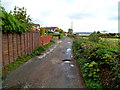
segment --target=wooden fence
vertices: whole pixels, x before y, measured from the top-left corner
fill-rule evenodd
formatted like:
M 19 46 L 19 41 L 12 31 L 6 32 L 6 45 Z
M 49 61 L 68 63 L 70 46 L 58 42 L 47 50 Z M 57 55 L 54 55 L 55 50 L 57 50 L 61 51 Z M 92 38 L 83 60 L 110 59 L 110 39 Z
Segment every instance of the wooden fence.
M 7 65 L 16 60 L 17 60 L 18 56 L 26 56 L 28 54 L 33 52 L 35 48 L 38 48 L 36 47 L 41 46 L 49 43 L 52 38 L 52 36 L 40 36 L 40 33 L 36 31 L 29 31 L 24 34 L 17 34 L 13 33 L 15 34 L 2 33 L 2 60 L 3 66 Z
M 35 32 L 29 31 L 29 32 L 24 33 L 26 34 L 13 34 L 3 33 L 2 38 L 2 56 L 3 66 L 4 66 L 11 63 L 12 62 L 16 60 L 17 60 L 18 56 L 25 56 L 30 53 L 36 48 L 39 46 L 40 37 L 39 32 Z

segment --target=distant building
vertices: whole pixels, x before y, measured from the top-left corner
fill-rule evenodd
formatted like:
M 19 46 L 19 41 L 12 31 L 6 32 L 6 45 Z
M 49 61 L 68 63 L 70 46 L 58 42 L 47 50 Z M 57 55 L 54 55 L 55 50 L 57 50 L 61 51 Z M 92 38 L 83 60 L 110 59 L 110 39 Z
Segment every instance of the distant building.
M 33 30 L 39 30 L 40 32 L 40 25 L 38 24 L 33 24 L 32 29 Z
M 41 27 L 44 28 L 50 31 L 54 32 L 60 29 L 57 27 Z
M 93 32 L 77 32 L 74 34 L 81 36 L 88 36 Z

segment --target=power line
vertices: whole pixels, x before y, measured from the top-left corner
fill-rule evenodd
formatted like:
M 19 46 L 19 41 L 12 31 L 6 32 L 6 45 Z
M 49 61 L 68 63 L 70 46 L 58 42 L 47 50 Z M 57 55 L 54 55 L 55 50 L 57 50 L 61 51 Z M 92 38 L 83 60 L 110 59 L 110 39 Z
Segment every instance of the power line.
M 88 0 L 87 4 L 85 6 L 80 13 L 83 13 L 89 5 L 93 0 Z M 73 21 L 71 21 L 71 29 L 73 29 Z
M 85 6 L 82 10 L 81 13 L 83 13 L 89 5 L 93 0 L 89 0 Z

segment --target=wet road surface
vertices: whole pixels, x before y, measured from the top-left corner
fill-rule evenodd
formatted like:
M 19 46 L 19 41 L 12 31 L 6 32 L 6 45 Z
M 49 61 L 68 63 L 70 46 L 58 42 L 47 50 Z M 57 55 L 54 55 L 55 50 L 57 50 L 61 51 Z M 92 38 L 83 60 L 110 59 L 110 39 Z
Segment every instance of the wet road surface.
M 67 37 L 63 37 L 62 39 L 56 42 L 56 44 L 55 44 L 50 47 L 44 52 L 39 56 L 35 56 L 37 57 L 31 59 L 27 62 L 19 67 L 15 70 L 9 73 L 7 77 L 4 81 L 3 83 L 3 87 L 10 88 L 85 88 L 85 85 L 81 76 L 79 72 L 79 70 L 74 59 L 73 60 L 72 49 L 72 41 L 71 39 Z

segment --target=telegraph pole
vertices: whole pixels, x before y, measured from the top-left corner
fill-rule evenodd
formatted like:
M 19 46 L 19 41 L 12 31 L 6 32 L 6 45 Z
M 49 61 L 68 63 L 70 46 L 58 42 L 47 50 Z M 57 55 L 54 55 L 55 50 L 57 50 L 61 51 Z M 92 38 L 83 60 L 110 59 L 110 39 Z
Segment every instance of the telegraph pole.
M 71 28 L 73 31 L 73 20 L 71 23 Z

